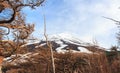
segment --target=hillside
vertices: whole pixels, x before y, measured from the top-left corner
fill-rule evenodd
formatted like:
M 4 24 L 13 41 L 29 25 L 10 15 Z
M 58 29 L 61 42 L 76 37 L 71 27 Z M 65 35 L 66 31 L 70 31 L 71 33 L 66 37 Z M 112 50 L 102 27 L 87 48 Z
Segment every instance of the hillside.
M 102 51 L 101 52 L 105 51 L 105 48 L 102 47 L 96 44 L 94 44 L 87 42 L 81 41 L 81 40 L 77 38 L 72 35 L 63 33 L 59 34 L 49 35 L 48 38 L 48 42 L 52 44 L 52 47 L 54 51 L 60 53 L 64 53 L 69 51 L 74 52 L 90 53 L 100 51 L 98 52 Z M 42 47 L 44 48 L 47 47 L 46 42 L 46 41 L 47 40 L 43 39 L 39 41 L 37 39 L 37 42 L 31 42 L 25 45 L 30 49 Z
M 111 51 L 106 52 L 106 50 L 98 45 L 82 41 L 77 38 L 73 37 L 74 36 L 69 34 L 65 34 L 61 33 L 63 34 L 52 35 L 48 36 L 48 42 L 52 44 L 52 48 L 53 50 L 55 63 L 56 71 L 58 73 L 89 73 L 119 73 L 120 69 L 120 58 L 119 53 L 118 53 L 115 51 L 109 52 Z M 1 65 L 2 65 L 1 71 L 8 73 L 54 73 L 52 72 L 51 57 L 50 48 L 46 45 L 46 41 L 47 40 L 43 39 L 39 41 L 37 40 L 33 42 L 30 42 L 26 44 L 21 46 L 21 51 L 17 52 L 17 54 L 14 54 L 9 57 L 3 58 L 2 59 L 3 61 Z

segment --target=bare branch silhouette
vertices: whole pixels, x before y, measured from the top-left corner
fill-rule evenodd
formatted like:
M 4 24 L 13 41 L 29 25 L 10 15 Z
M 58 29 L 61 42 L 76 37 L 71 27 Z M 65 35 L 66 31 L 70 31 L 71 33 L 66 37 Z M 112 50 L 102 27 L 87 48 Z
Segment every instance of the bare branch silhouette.
M 112 18 L 102 16 L 104 17 L 102 18 L 105 18 L 113 21 L 118 23 L 118 25 L 120 25 L 120 21 L 116 20 Z

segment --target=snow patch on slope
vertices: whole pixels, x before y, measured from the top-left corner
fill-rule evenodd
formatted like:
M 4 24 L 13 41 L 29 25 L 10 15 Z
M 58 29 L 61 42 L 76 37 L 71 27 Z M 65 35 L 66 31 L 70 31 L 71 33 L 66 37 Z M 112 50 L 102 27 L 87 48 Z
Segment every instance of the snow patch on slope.
M 31 61 L 32 62 L 35 60 L 33 59 L 34 57 L 35 56 L 39 54 L 40 53 L 33 53 L 29 52 L 31 53 L 22 54 L 18 54 L 16 55 L 18 56 L 14 55 L 9 56 L 11 57 L 4 58 L 3 63 L 4 64 L 6 64 L 6 62 L 10 64 L 10 65 L 19 66 L 21 64 L 26 63 Z M 15 58 L 17 57 L 17 59 Z
M 63 50 L 64 46 L 65 47 L 69 45 L 62 45 L 55 50 L 59 53 L 65 53 L 66 50 Z
M 77 48 L 81 51 L 79 52 L 88 53 L 93 53 L 87 49 L 83 47 L 79 47 Z

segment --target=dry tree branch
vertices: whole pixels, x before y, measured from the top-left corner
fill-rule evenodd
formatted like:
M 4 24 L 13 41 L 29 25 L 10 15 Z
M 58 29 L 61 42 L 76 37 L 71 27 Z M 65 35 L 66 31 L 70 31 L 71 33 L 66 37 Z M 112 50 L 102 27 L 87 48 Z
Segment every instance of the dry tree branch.
M 24 0 L 26 1 L 22 0 L 0 0 L 0 11 L 1 13 L 4 9 L 5 11 L 5 8 L 8 8 L 12 10 L 13 11 L 10 19 L 8 20 L 4 20 L 0 21 L 0 25 L 2 23 L 8 23 L 12 22 L 15 18 L 17 14 L 17 12 L 20 12 L 21 8 L 28 6 L 32 8 L 37 7 L 35 6 L 39 6 L 46 0 L 36 0 L 38 1 L 30 0 Z
M 52 65 L 53 73 L 55 73 L 55 64 L 54 59 L 54 55 L 51 43 L 48 41 L 48 38 L 46 32 L 46 19 L 44 14 L 44 35 L 46 39 L 46 43 L 47 45 L 50 49 L 51 55 Z
M 18 52 L 21 47 L 20 46 L 25 44 L 24 40 L 27 39 L 34 30 L 34 24 L 30 25 L 31 24 L 26 24 L 24 20 L 20 14 L 19 13 L 17 17 L 19 17 L 13 21 L 14 22 L 7 24 L 9 23 L 6 23 L 0 24 L 1 28 L 2 27 L 8 28 L 8 32 L 4 33 L 5 32 L 1 33 L 0 34 L 1 35 L 8 35 L 10 33 L 10 29 L 14 30 L 12 31 L 14 38 L 13 40 L 14 44 L 12 47 L 9 43 L 8 43 L 12 49 L 10 49 L 12 50 L 8 53 L 13 54 L 16 52 Z
M 102 16 L 104 17 L 102 18 L 105 18 L 113 21 L 118 23 L 118 25 L 120 25 L 120 21 L 116 20 L 112 18 Z

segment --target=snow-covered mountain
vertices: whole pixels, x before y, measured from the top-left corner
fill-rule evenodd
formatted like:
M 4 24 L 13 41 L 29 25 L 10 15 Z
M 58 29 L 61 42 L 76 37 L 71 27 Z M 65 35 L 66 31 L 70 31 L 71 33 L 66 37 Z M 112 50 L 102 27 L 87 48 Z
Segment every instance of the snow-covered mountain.
M 105 49 L 97 45 L 91 43 L 85 42 L 77 38 L 73 37 L 74 36 L 69 34 L 63 33 L 60 34 L 50 35 L 48 36 L 48 40 L 52 45 L 53 50 L 59 53 L 62 53 L 70 51 L 72 52 L 76 52 L 91 53 L 97 51 L 102 51 Z M 33 48 L 46 47 L 47 45 L 46 46 L 46 41 L 47 40 L 43 39 L 41 41 L 29 44 L 28 47 L 31 48 L 32 47 Z

